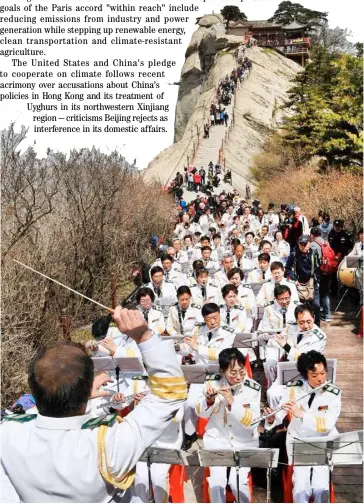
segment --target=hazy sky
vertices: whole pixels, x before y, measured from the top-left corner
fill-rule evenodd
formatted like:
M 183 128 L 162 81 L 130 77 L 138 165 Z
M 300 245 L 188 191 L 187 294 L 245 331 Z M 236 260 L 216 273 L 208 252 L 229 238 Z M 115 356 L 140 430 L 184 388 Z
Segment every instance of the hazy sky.
M 26 104 L 14 101 L 0 102 L 0 129 L 9 125 L 10 121 L 15 121 L 19 128 L 22 123 L 30 127 L 29 134 L 24 146 L 36 142 L 35 148 L 39 156 L 43 156 L 48 148 L 67 152 L 73 148 L 81 148 L 95 146 L 106 152 L 110 151 L 116 148 L 131 162 L 136 158 L 138 167 L 143 168 L 162 150 L 171 145 L 173 141 L 174 110 L 177 97 L 178 87 L 166 85 L 162 90 L 166 92 L 171 111 L 168 123 L 168 133 L 162 134 L 125 134 L 117 133 L 51 134 L 32 133 L 31 117 L 32 113 L 26 110 Z M 47 51 L 55 58 L 89 59 L 98 58 L 137 58 L 143 57 L 147 59 L 156 57 L 176 60 L 177 66 L 166 72 L 166 82 L 178 81 L 180 77 L 180 72 L 185 59 L 184 54 L 193 32 L 197 27 L 195 23 L 195 17 L 213 12 L 219 12 L 224 5 L 231 4 L 238 5 L 249 19 L 267 19 L 272 15 L 280 2 L 276 0 L 246 0 L 242 2 L 235 0 L 227 0 L 223 1 L 211 0 L 203 1 L 197 0 L 193 3 L 199 6 L 199 12 L 192 13 L 189 23 L 185 25 L 186 31 L 183 46 L 145 46 L 141 48 L 137 46 L 107 46 L 107 50 L 99 46 L 55 46 Z M 353 33 L 352 42 L 361 40 L 362 27 L 361 4 L 358 0 L 348 0 L 344 2 L 336 0 L 300 0 L 301 4 L 308 8 L 328 12 L 329 25 L 333 28 L 337 26 L 350 29 Z M 168 3 L 180 5 L 180 0 L 169 0 Z M 84 0 L 84 4 L 89 3 L 95 6 L 95 0 Z M 12 70 L 10 58 L 7 58 L 8 70 Z M 184 1 L 184 5 L 191 5 L 192 1 Z M 138 3 L 147 4 L 146 0 L 138 0 Z M 59 0 L 59 4 L 68 0 Z

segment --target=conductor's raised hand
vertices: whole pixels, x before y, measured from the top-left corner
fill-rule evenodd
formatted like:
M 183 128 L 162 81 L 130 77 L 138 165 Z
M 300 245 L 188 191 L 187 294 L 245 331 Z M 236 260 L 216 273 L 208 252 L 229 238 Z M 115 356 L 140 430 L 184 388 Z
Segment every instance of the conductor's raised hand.
M 112 315 L 115 322 L 120 332 L 125 334 L 132 339 L 137 343 L 141 343 L 146 341 L 152 337 L 152 334 L 148 328 L 147 323 L 139 310 L 129 310 L 118 305 L 114 310 Z

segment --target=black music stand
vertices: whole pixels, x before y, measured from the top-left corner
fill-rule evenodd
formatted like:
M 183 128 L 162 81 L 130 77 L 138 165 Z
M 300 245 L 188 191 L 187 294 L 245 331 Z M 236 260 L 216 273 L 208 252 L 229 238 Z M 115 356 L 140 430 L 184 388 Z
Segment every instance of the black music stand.
M 298 380 L 299 379 L 303 379 L 299 372 L 297 370 L 297 365 L 296 361 L 288 361 L 280 362 L 280 360 L 277 364 L 277 384 L 282 385 L 286 385 L 290 381 Z M 335 384 L 336 380 L 337 364 L 337 359 L 327 358 L 327 380 Z
M 162 308 L 162 312 L 165 319 L 167 319 L 170 307 L 175 304 L 176 300 L 170 297 L 163 297 L 155 299 L 155 305 L 159 306 Z
M 255 282 L 250 284 L 253 291 L 254 296 L 257 297 L 258 294 L 264 282 Z
M 160 463 L 172 465 L 181 465 L 188 466 L 188 463 L 186 455 L 182 450 L 175 449 L 157 448 L 151 447 L 146 449 L 139 460 L 147 463 L 148 473 L 149 501 L 151 503 L 155 502 L 153 495 L 153 490 L 151 474 L 151 467 L 152 463 Z
M 267 502 L 271 502 L 271 472 L 272 468 L 276 468 L 278 465 L 279 449 L 261 448 L 252 447 L 251 449 L 245 449 L 237 451 L 227 450 L 198 450 L 198 455 L 201 467 L 207 467 L 219 466 L 228 467 L 236 467 L 237 502 L 239 502 L 239 469 L 243 467 L 253 468 L 252 467 L 267 468 Z
M 233 347 L 238 348 L 247 348 L 245 349 L 253 348 L 255 342 L 250 340 L 254 339 L 254 333 L 236 333 L 233 345 Z
M 295 437 L 292 446 L 292 461 L 294 466 L 320 466 L 327 465 L 329 468 L 329 497 L 332 481 L 332 472 L 335 465 L 341 466 L 346 465 L 361 465 L 363 462 L 363 430 L 358 431 L 348 432 L 330 438 L 325 440 L 321 437 L 296 439 Z
M 139 374 L 146 374 L 144 366 L 140 358 L 136 357 L 126 357 L 114 358 L 110 356 L 106 356 L 104 357 L 93 357 L 92 360 L 93 361 L 95 370 L 99 372 L 114 371 L 116 372 L 117 388 L 117 392 L 119 392 L 119 377 L 120 371 L 123 375 L 130 374 L 134 375 Z M 105 386 L 105 390 L 108 390 L 107 386 Z
M 205 365 L 197 364 L 193 364 L 191 365 L 181 365 L 181 368 L 184 374 L 186 381 L 191 384 L 191 383 L 200 384 L 204 384 L 205 380 L 206 370 Z

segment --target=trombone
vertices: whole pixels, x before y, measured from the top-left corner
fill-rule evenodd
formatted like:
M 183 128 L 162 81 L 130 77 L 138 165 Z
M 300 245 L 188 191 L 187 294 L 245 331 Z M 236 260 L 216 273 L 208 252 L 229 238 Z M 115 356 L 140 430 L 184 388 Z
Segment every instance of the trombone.
M 263 420 L 272 416 L 284 409 L 282 405 L 269 414 L 263 415 L 256 419 L 252 421 L 251 426 L 255 425 L 259 423 Z M 301 401 L 304 398 L 331 384 L 333 383 L 329 381 L 313 389 L 296 400 L 295 402 Z

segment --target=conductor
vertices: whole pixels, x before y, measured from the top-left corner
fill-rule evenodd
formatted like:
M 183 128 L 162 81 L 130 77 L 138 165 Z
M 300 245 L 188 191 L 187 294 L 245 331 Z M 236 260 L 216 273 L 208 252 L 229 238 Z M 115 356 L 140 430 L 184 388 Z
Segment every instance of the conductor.
M 31 363 L 29 370 L 29 384 L 39 412 L 38 416 L 21 418 L 14 415 L 12 420 L 3 422 L 1 426 L 1 474 L 3 498 L 16 502 L 118 502 L 130 500 L 129 495 L 134 478 L 133 469 L 146 448 L 153 444 L 167 427 L 183 403 L 187 395 L 185 379 L 175 356 L 173 345 L 163 342 L 149 331 L 147 324 L 140 312 L 117 307 L 114 311 L 113 318 L 119 330 L 136 341 L 149 374 L 151 393 L 120 423 L 107 417 L 94 419 L 85 413 L 88 400 L 98 395 L 102 380 L 95 386 L 93 362 L 82 346 L 74 343 L 63 342 L 41 349 Z

